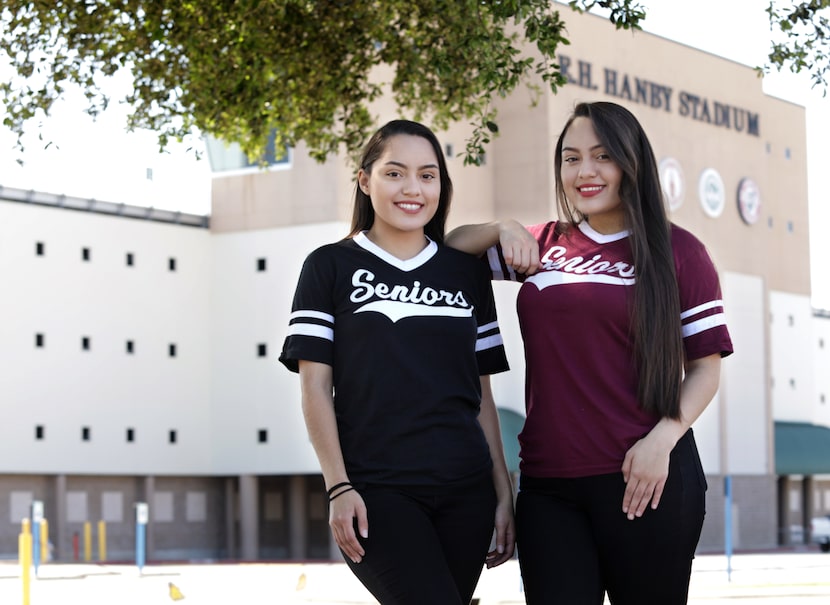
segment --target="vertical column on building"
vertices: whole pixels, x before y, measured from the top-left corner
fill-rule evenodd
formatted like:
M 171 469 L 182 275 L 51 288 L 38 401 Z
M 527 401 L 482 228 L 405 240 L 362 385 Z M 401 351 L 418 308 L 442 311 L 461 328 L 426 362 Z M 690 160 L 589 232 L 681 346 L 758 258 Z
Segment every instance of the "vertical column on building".
M 254 475 L 239 475 L 239 504 L 240 526 L 240 559 L 250 561 L 258 559 L 259 555 L 258 533 L 259 529 L 258 508 L 258 478 Z
M 145 559 L 148 561 L 154 558 L 154 524 L 153 520 L 154 516 L 154 506 L 155 480 L 154 476 L 146 476 L 144 479 L 144 490 L 143 501 L 148 504 L 149 512 L 149 516 L 145 530 Z M 135 523 L 135 510 L 133 516 L 133 523 Z
M 778 521 L 779 545 L 791 545 L 791 540 L 789 525 L 789 495 L 790 481 L 789 476 L 779 476 L 777 481 L 778 513 Z
M 306 479 L 303 475 L 296 475 L 289 478 L 289 513 L 288 517 L 289 533 L 289 558 L 293 560 L 304 560 L 308 558 L 308 505 Z
M 810 534 L 811 526 L 811 520 L 814 515 L 814 510 L 813 506 L 814 478 L 805 474 L 802 478 L 801 488 L 803 541 L 806 544 L 810 544 L 812 539 Z
M 224 492 L 225 498 L 225 520 L 226 534 L 227 558 L 234 559 L 238 557 L 237 541 L 236 534 L 236 517 L 235 504 L 236 482 L 234 478 L 229 477 L 225 479 L 225 488 Z
M 55 493 L 55 511 L 47 511 L 47 518 L 49 522 L 49 532 L 55 549 L 54 556 L 64 561 L 72 561 L 72 548 L 69 536 L 65 535 L 67 514 L 66 493 L 67 480 L 64 474 L 55 475 L 54 487 Z

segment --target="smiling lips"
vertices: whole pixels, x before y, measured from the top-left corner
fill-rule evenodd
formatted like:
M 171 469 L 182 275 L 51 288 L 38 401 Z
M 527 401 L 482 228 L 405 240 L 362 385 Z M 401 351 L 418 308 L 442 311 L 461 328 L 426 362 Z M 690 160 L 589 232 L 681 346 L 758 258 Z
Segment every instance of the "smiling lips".
M 604 189 L 604 185 L 587 185 L 576 188 L 583 197 L 592 197 L 600 193 Z
M 418 212 L 423 206 L 423 204 L 415 202 L 398 202 L 394 204 L 402 210 L 407 213 L 413 214 Z

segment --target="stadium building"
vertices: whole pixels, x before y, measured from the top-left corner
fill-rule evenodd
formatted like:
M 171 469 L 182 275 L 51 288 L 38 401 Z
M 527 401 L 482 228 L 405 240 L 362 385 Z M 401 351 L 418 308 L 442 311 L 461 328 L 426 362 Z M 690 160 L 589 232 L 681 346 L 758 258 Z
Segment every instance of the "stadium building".
M 31 515 L 33 502 L 42 503 L 56 558 L 71 561 L 77 537 L 105 522 L 108 559 L 130 560 L 134 553 L 137 502 L 148 504 L 147 560 L 202 559 L 326 559 L 337 556 L 329 536 L 324 485 L 301 418 L 299 380 L 277 363 L 301 262 L 314 247 L 345 236 L 351 213 L 354 168 L 342 156 L 318 165 L 300 146 L 277 158 L 267 170 L 244 166 L 237 149 L 210 146 L 213 174 L 211 215 L 201 217 L 50 193 L 48 174 L 36 192 L 0 187 L 0 316 L 0 557 L 15 558 L 21 520 Z M 512 217 L 529 224 L 555 217 L 553 148 L 568 113 L 577 101 L 611 100 L 629 107 L 643 123 L 656 150 L 671 219 L 703 239 L 718 266 L 735 354 L 724 361 L 720 393 L 694 427 L 710 487 L 700 551 L 722 550 L 727 530 L 736 549 L 756 549 L 802 541 L 809 517 L 830 511 L 830 314 L 811 308 L 805 109 L 764 94 L 754 69 L 644 32 L 619 32 L 603 17 L 567 13 L 569 40 L 558 59 L 570 82 L 555 95 L 544 92 L 535 106 L 524 88 L 499 103 L 500 134 L 488 147 L 483 167 L 464 166 L 459 153 L 470 130 L 460 125 L 440 133 L 456 189 L 450 225 Z M 516 435 L 523 417 L 523 354 L 514 310 L 515 284 L 495 284 L 512 371 L 493 380 L 510 467 L 517 469 Z M 388 98 L 374 107 L 380 123 L 399 116 Z M 724 525 L 728 501 L 733 525 Z

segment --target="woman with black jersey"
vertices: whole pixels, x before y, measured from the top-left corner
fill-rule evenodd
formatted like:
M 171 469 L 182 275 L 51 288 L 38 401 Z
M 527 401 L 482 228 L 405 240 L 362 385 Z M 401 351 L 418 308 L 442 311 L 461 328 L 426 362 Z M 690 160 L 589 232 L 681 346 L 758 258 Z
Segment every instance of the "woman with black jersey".
M 733 352 L 725 321 L 717 273 L 702 243 L 667 219 L 653 150 L 639 122 L 626 108 L 610 102 L 578 104 L 558 139 L 555 152 L 556 192 L 560 219 L 525 228 L 512 221 L 463 226 L 448 235 L 448 244 L 478 255 L 487 250 L 492 276 L 524 282 L 518 293 L 517 305 L 526 358 L 526 423 L 520 435 L 521 477 L 516 508 L 517 542 L 527 604 L 602 605 L 606 593 L 614 605 L 686 604 L 692 561 L 703 524 L 706 482 L 690 427 L 718 391 L 721 358 Z
M 335 539 L 352 571 L 383 605 L 468 605 L 484 565 L 497 566 L 512 557 L 514 549 L 513 493 L 503 454 L 497 413 L 488 376 L 507 369 L 488 273 L 476 258 L 443 246 L 444 227 L 453 191 L 440 143 L 427 127 L 411 121 L 395 120 L 382 127 L 365 146 L 358 173 L 351 233 L 345 240 L 316 249 L 306 260 L 296 290 L 289 329 L 280 360 L 301 378 L 303 410 L 310 439 L 319 459 L 330 502 L 330 525 Z M 494 549 L 488 551 L 495 531 Z

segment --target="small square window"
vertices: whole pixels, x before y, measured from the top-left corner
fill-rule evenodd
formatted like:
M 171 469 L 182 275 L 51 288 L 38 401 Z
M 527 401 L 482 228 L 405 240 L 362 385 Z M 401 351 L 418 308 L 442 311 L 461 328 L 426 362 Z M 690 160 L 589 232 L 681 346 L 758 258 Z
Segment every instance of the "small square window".
M 81 342 L 82 350 L 87 351 L 91 350 L 91 341 L 90 337 L 86 336 L 82 337 Z
M 35 248 L 35 252 L 37 256 L 44 256 L 45 254 L 45 244 L 42 242 L 36 242 Z
M 35 439 L 38 440 L 43 440 L 45 437 L 45 429 L 43 425 L 36 425 L 35 428 Z
M 177 443 L 177 431 L 175 430 L 170 430 L 168 436 L 168 440 L 170 444 L 174 444 Z
M 129 266 L 134 266 L 134 254 L 130 252 L 129 252 L 127 253 L 126 254 L 126 265 Z
M 448 143 L 449 144 L 445 144 L 445 154 L 446 158 L 450 159 L 454 157 L 454 148 L 452 144 Z
M 257 260 L 257 271 L 262 272 L 267 270 L 267 259 L 265 258 L 260 258 L 258 259 Z
M 127 340 L 126 343 L 126 350 L 127 354 L 133 354 L 135 349 L 133 340 Z
M 795 388 L 796 386 L 796 382 L 794 378 L 790 378 L 789 383 L 789 384 L 791 388 Z
M 176 357 L 177 355 L 177 345 L 172 343 L 168 345 L 168 351 L 169 357 Z
M 268 433 L 267 429 L 259 429 L 258 432 L 258 443 L 267 443 L 268 441 Z
M 45 335 L 41 333 L 36 333 L 35 336 L 35 346 L 38 348 L 43 348 L 45 345 Z
M 793 233 L 794 231 L 794 225 L 793 221 L 787 221 L 787 229 L 788 233 Z
M 83 261 L 90 261 L 91 259 L 91 252 L 90 248 L 86 247 L 83 247 L 81 251 L 81 256 Z
M 169 271 L 174 272 L 177 270 L 177 265 L 176 258 L 170 257 L 168 260 L 168 267 Z
M 826 400 L 825 398 L 825 394 L 821 393 L 823 394 L 820 394 L 820 403 L 824 404 Z
M 81 437 L 82 441 L 90 441 L 91 439 L 91 431 L 90 427 L 82 427 L 81 432 Z
M 819 340 L 819 348 L 822 349 L 824 348 L 824 340 L 825 339 L 821 338 Z
M 267 344 L 263 343 L 261 343 L 257 345 L 257 353 L 258 357 L 266 357 L 267 355 Z
M 134 442 L 135 438 L 135 432 L 133 428 L 127 428 L 126 431 L 126 441 L 130 443 Z

